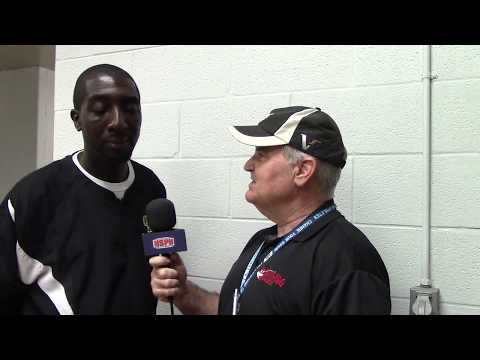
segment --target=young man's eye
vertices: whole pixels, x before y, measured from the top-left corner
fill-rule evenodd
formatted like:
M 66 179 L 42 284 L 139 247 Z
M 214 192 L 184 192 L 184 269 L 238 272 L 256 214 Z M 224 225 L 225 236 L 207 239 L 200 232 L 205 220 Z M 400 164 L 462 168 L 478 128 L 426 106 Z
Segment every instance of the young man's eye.
M 129 103 L 125 104 L 123 108 L 125 112 L 134 113 L 139 112 L 140 109 L 139 104 L 131 102 L 132 103 Z
M 106 106 L 104 104 L 100 103 L 95 103 L 90 107 L 90 111 L 98 115 L 99 114 L 103 114 L 106 110 Z
M 134 113 L 138 112 L 139 109 L 137 105 L 134 104 L 132 105 L 125 106 L 127 107 L 125 109 L 127 112 Z

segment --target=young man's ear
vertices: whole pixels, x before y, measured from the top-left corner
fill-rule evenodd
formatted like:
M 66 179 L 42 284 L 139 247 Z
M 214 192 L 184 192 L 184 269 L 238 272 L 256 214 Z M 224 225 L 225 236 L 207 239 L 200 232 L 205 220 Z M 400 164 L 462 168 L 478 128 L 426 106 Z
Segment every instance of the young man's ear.
M 296 164 L 297 171 L 296 171 L 294 180 L 297 186 L 302 186 L 306 184 L 315 174 L 317 166 L 317 162 L 311 157 L 305 157 L 297 166 Z
M 72 109 L 70 113 L 70 116 L 72 120 L 77 131 L 81 131 L 82 129 L 79 120 L 79 111 L 75 109 Z

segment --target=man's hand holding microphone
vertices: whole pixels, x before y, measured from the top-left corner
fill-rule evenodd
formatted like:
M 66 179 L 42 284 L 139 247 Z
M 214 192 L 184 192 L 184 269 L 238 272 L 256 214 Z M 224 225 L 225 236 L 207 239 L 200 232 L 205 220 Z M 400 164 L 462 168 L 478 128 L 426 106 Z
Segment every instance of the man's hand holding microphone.
M 173 316 L 173 302 L 183 314 L 205 314 L 216 315 L 218 311 L 219 294 L 206 291 L 187 279 L 187 270 L 178 252 L 187 250 L 184 229 L 173 229 L 176 223 L 176 216 L 173 203 L 166 199 L 154 199 L 147 205 L 144 222 L 149 232 L 143 235 L 143 243 L 146 256 L 151 256 L 148 263 L 152 266 L 151 277 L 151 286 L 153 295 L 163 302 L 171 302 L 171 312 Z
M 150 258 L 149 262 L 152 267 L 151 276 L 151 285 L 153 294 L 160 300 L 164 302 L 168 302 L 169 298 L 173 298 L 175 303 L 178 307 L 177 303 L 181 301 L 182 296 L 187 292 L 186 285 L 187 272 L 182 260 L 178 253 L 173 253 L 169 258 L 165 256 L 155 256 Z

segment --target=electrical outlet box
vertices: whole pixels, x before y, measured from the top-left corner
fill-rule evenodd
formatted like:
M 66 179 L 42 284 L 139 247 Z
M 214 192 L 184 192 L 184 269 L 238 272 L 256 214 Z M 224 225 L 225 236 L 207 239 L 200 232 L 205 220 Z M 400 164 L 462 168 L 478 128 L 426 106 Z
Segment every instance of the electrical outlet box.
M 412 287 L 410 290 L 410 308 L 409 315 L 440 315 L 439 306 L 439 289 L 430 286 L 420 285 L 421 286 Z

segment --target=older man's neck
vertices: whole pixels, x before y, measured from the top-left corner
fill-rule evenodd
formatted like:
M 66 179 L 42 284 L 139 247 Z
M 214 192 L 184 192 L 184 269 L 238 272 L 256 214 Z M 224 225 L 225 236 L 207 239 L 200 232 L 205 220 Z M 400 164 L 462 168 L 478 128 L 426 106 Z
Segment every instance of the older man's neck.
M 295 201 L 290 204 L 284 208 L 278 216 L 275 222 L 277 225 L 277 236 L 279 237 L 283 236 L 287 234 L 291 231 L 310 215 L 313 212 L 324 203 L 332 198 L 329 196 L 320 196 L 301 201 Z

